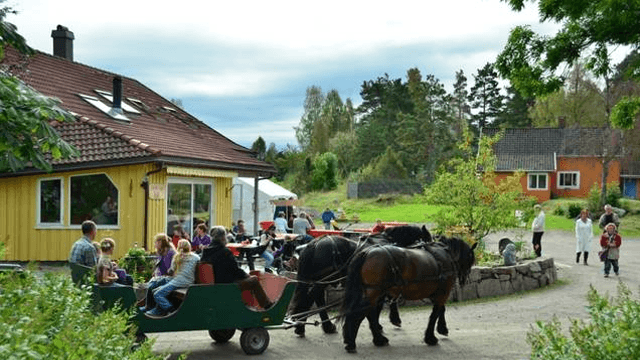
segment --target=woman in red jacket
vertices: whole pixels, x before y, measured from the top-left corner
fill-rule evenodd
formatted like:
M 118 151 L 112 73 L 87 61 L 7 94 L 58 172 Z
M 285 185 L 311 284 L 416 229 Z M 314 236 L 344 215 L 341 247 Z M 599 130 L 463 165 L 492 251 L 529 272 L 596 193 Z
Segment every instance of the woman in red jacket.
M 619 267 L 618 263 L 619 255 L 619 248 L 621 245 L 621 237 L 617 232 L 617 228 L 614 223 L 610 223 L 605 226 L 605 231 L 602 235 L 600 239 L 600 244 L 607 253 L 605 260 L 604 269 L 605 274 L 604 277 L 609 277 L 609 273 L 612 265 L 615 275 L 618 276 L 619 274 Z

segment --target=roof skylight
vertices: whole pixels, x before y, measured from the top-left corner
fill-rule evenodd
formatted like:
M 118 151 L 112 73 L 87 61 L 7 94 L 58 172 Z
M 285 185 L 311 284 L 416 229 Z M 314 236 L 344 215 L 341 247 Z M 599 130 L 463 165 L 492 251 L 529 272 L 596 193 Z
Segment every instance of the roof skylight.
M 101 102 L 98 98 L 88 95 L 78 94 L 81 98 L 104 113 L 115 119 L 123 121 L 130 122 L 130 120 L 123 114 L 112 111 L 112 107 L 109 106 Z
M 102 90 L 95 89 L 94 91 L 110 102 L 113 103 L 113 98 L 112 93 Z M 138 114 L 141 114 L 138 110 L 123 101 L 122 100 L 121 105 L 123 110 L 127 112 Z

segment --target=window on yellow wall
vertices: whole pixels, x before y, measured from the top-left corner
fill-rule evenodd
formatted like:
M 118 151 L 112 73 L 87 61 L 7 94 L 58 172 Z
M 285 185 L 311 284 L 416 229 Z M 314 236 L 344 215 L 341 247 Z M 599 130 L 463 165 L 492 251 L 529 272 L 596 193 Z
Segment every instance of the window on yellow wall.
M 528 174 L 528 189 L 531 190 L 545 190 L 548 188 L 547 185 L 547 174 L 545 173 L 531 173 L 533 174 Z
M 562 188 L 579 189 L 579 172 L 558 172 L 558 188 Z
M 118 211 L 119 213 L 118 198 L 119 192 L 115 185 L 106 174 L 94 174 L 90 175 L 82 175 L 70 177 L 70 225 L 81 225 L 84 220 L 92 220 L 99 226 L 118 226 Z
M 58 226 L 62 225 L 63 204 L 63 180 L 60 178 L 50 178 L 46 179 L 38 179 L 37 202 L 37 218 L 39 226 Z

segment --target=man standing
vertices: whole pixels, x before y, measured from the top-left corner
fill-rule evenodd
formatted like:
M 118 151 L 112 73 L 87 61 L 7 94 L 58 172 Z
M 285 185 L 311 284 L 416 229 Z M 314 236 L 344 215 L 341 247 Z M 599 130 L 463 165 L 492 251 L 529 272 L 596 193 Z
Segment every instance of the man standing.
M 612 205 L 606 204 L 604 207 L 605 213 L 600 217 L 599 222 L 599 227 L 604 231 L 606 225 L 611 223 L 615 224 L 617 229 L 619 228 L 620 222 L 618 215 L 614 212 L 611 206 Z
M 325 230 L 330 230 L 331 228 L 331 221 L 336 219 L 336 217 L 334 213 L 327 207 L 325 211 L 321 214 L 321 217 L 325 227 Z
M 95 266 L 97 262 L 97 253 L 95 248 L 92 243 L 97 233 L 97 229 L 96 225 L 93 221 L 87 220 L 82 223 L 81 227 L 83 236 L 74 243 L 70 252 L 69 258 L 69 262 L 91 267 Z
M 544 232 L 545 226 L 545 215 L 542 209 L 541 205 L 537 204 L 534 207 L 534 211 L 536 215 L 533 221 L 532 226 L 533 237 L 532 240 L 533 248 L 535 252 L 537 257 L 541 257 L 541 239 Z

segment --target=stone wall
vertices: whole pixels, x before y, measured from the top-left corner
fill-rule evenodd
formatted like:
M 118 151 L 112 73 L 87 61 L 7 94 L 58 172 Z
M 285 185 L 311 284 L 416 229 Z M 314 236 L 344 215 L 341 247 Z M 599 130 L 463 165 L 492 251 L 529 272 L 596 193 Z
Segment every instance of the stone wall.
M 519 291 L 536 289 L 554 283 L 557 279 L 557 274 L 553 258 L 532 260 L 512 266 L 495 267 L 491 268 L 487 267 L 473 267 L 470 274 L 468 283 L 462 286 L 456 285 L 450 296 L 450 301 L 460 301 L 486 297 L 505 295 L 511 294 Z
M 487 297 L 507 295 L 520 291 L 531 290 L 543 287 L 553 283 L 557 280 L 557 274 L 553 258 L 539 258 L 535 260 L 529 260 L 513 266 L 492 267 L 473 267 L 470 274 L 468 283 L 461 287 L 457 283 L 450 295 L 450 301 L 461 301 Z M 345 293 L 341 286 L 337 288 L 331 287 L 326 288 L 328 303 L 342 299 Z M 414 301 L 405 301 L 406 305 L 421 305 L 431 303 L 428 299 Z

